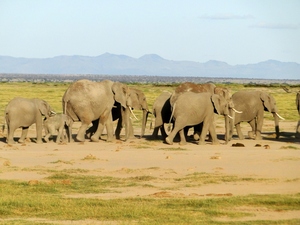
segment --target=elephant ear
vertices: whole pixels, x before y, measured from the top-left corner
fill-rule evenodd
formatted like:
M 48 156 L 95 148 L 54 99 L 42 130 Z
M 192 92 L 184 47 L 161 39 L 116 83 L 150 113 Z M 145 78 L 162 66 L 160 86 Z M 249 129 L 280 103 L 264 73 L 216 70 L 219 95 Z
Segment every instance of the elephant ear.
M 122 107 L 126 108 L 127 105 L 126 104 L 127 97 L 129 93 L 128 87 L 123 84 L 119 82 L 114 82 L 112 86 L 112 91 L 114 95 L 114 100 L 122 105 Z
M 266 93 L 262 92 L 260 95 L 260 97 L 265 108 L 270 112 L 272 111 L 270 96 Z
M 140 109 L 141 108 L 140 103 L 140 97 L 138 92 L 136 91 L 132 91 L 132 89 L 130 95 L 132 103 L 132 107 L 136 109 Z
M 211 100 L 213 104 L 215 113 L 219 114 L 220 116 L 221 114 L 221 101 L 220 96 L 216 95 L 218 94 L 214 94 L 211 96 Z
M 43 100 L 37 99 L 36 98 L 36 103 L 39 110 L 41 114 L 42 115 L 46 117 L 47 119 L 49 115 L 48 114 L 49 108 L 47 102 Z

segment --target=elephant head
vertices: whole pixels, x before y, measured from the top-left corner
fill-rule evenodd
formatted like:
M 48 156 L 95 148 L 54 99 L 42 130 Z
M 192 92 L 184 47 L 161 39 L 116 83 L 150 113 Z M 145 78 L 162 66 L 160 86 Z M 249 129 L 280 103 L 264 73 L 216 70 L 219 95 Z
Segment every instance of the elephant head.
M 114 95 L 114 99 L 115 101 L 120 103 L 124 108 L 129 107 L 131 107 L 131 101 L 129 97 L 130 95 L 130 89 L 127 87 L 128 86 L 119 82 L 114 82 L 112 86 L 112 91 Z
M 34 99 L 35 103 L 41 114 L 42 115 L 46 117 L 47 118 L 56 114 L 52 109 L 49 104 L 45 101 L 40 99 Z
M 134 88 L 130 88 L 131 96 L 130 96 L 132 103 L 132 107 L 135 109 L 142 110 L 143 112 L 142 126 L 141 137 L 144 135 L 147 121 L 148 115 L 150 113 L 146 99 L 146 97 L 143 92 L 139 90 Z
M 229 116 L 228 104 L 225 99 L 224 97 L 214 94 L 211 96 L 211 100 L 213 104 L 215 113 L 219 115 Z
M 279 118 L 284 120 L 278 113 L 278 112 L 275 99 L 274 98 L 274 97 L 266 93 L 262 92 L 260 95 L 260 97 L 262 101 L 264 108 L 264 110 L 272 113 L 274 118 L 275 124 L 276 139 L 277 138 L 279 138 Z

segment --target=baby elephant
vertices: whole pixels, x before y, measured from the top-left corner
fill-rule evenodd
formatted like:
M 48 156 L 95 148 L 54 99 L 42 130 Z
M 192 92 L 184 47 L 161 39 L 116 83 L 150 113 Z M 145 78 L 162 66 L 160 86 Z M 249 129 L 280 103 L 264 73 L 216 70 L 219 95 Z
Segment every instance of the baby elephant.
M 44 140 L 47 142 L 49 142 L 49 138 L 56 133 L 57 130 L 58 134 L 56 139 L 56 143 L 63 142 L 65 141 L 65 137 L 66 133 L 65 131 L 68 126 L 69 128 L 70 123 L 72 123 L 71 118 L 68 116 L 64 114 L 57 114 L 55 115 L 44 119 L 44 123 L 43 123 L 45 131 L 46 136 L 45 134 Z

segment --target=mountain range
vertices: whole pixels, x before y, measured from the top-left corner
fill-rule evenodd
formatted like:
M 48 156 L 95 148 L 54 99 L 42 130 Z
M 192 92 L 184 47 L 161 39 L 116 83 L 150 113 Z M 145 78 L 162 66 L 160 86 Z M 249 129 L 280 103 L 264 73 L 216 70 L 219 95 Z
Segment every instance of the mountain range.
M 51 58 L 19 58 L 7 56 L 0 56 L 0 73 L 42 74 L 96 74 L 119 75 L 140 75 L 163 76 L 179 76 L 202 77 L 254 78 L 275 79 L 300 79 L 300 64 L 293 62 L 282 62 L 274 60 L 270 60 L 254 64 L 238 65 L 230 65 L 224 62 L 213 60 L 203 63 L 191 61 L 177 61 L 165 59 L 155 54 L 148 54 L 138 58 L 134 58 L 129 56 L 106 53 L 95 57 L 74 55 L 76 56 L 58 56 Z

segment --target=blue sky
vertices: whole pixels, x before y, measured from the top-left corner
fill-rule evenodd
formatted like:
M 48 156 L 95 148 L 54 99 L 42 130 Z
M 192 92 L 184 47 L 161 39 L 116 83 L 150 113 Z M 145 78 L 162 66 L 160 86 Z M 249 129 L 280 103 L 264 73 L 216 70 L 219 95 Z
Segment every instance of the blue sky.
M 171 60 L 187 60 L 201 62 L 212 60 L 224 61 L 231 65 L 255 63 L 271 59 L 287 62 L 300 62 L 300 0 L 236 0 L 96 0 L 44 0 L 0 0 L 0 55 L 5 56 L 37 58 L 48 58 L 61 55 L 73 55 L 96 56 L 108 52 L 114 54 L 122 54 L 137 58 L 147 54 L 157 54 L 164 58 Z

